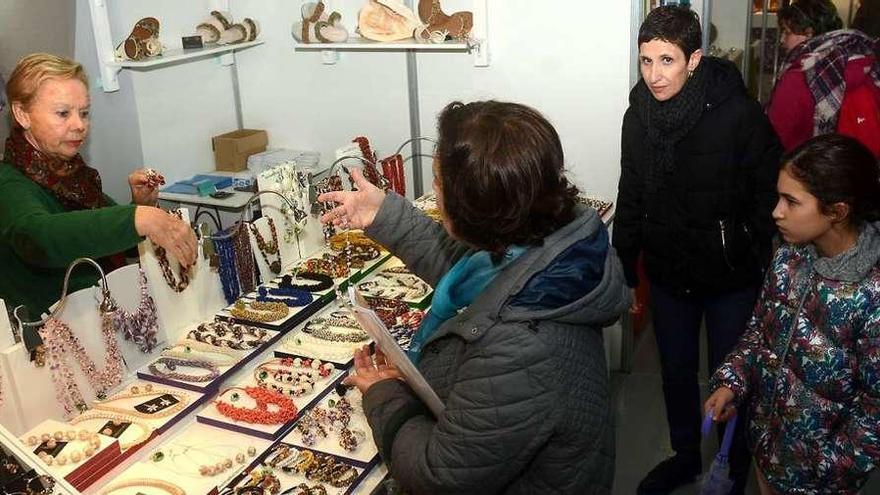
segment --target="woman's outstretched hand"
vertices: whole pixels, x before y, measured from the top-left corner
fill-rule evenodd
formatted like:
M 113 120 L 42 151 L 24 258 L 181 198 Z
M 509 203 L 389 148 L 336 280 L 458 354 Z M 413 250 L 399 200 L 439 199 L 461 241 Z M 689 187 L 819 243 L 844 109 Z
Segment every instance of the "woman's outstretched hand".
M 331 201 L 339 204 L 320 218 L 322 223 L 331 223 L 336 226 L 341 226 L 345 228 L 364 229 L 370 226 L 374 220 L 385 197 L 385 193 L 365 179 L 359 168 L 352 168 L 351 176 L 358 191 L 335 191 L 322 194 L 318 197 L 318 201 Z
M 354 358 L 354 374 L 350 374 L 343 382 L 347 385 L 352 385 L 358 388 L 361 393 L 365 393 L 371 386 L 380 381 L 388 379 L 398 379 L 402 377 L 400 371 L 393 365 L 388 362 L 385 355 L 377 347 L 374 354 L 371 355 L 368 345 L 355 351 Z

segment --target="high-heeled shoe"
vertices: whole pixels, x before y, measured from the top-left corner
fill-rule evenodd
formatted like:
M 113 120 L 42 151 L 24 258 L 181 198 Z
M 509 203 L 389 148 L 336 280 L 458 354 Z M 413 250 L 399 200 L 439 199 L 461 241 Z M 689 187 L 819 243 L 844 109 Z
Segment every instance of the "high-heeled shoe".
M 421 21 L 427 26 L 427 29 L 420 32 L 420 36 L 425 40 L 434 33 L 444 33 L 445 35 L 457 40 L 463 40 L 468 37 L 473 26 L 473 14 L 469 11 L 462 11 L 454 13 L 450 15 L 444 13 L 440 4 L 440 0 L 419 0 L 418 10 Z

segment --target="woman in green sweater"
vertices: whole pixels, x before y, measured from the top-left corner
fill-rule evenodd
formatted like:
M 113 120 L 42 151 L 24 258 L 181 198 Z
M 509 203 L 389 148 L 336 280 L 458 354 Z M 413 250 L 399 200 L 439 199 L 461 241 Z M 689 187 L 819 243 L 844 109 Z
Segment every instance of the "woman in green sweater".
M 166 250 L 184 266 L 195 263 L 197 246 L 194 233 L 186 223 L 156 207 L 158 192 L 143 170 L 134 171 L 129 177 L 133 204 L 119 205 L 103 193 L 98 172 L 86 165 L 79 151 L 88 134 L 90 101 L 87 78 L 81 65 L 65 58 L 39 52 L 23 58 L 14 69 L 6 85 L 6 93 L 12 115 L 12 135 L 6 140 L 4 161 L 0 165 L 0 296 L 10 309 L 23 304 L 34 319 L 59 297 L 66 268 L 77 257 L 105 258 L 133 247 L 145 237 Z M 71 279 L 71 291 L 92 285 L 96 279 L 94 272 L 75 271 Z

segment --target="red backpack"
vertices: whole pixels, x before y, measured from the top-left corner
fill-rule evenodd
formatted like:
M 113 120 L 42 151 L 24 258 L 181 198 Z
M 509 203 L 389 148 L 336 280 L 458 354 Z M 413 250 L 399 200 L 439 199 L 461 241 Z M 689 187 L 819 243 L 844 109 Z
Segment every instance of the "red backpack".
M 857 139 L 869 149 L 876 157 L 880 158 L 880 88 L 876 88 L 869 81 L 851 90 L 846 91 L 840 110 L 837 127 L 837 133 Z

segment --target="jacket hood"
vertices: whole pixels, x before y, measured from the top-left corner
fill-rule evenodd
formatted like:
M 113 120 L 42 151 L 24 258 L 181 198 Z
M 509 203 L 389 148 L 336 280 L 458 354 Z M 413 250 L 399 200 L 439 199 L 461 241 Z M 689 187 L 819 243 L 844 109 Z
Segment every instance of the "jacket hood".
M 705 66 L 707 73 L 707 86 L 706 101 L 708 106 L 717 106 L 729 98 L 746 94 L 747 90 L 740 72 L 738 68 L 731 62 L 727 60 L 714 57 L 703 57 L 700 64 Z
M 862 230 L 856 243 L 852 248 L 832 258 L 820 257 L 812 244 L 807 249 L 816 260 L 814 266 L 817 273 L 826 278 L 846 282 L 860 282 L 880 260 L 880 222 L 867 223 Z
M 700 66 L 706 73 L 706 102 L 709 107 L 717 106 L 732 96 L 746 94 L 747 90 L 739 70 L 731 61 L 714 57 L 705 56 L 701 59 Z M 646 84 L 641 77 L 635 87 L 630 91 L 629 98 L 630 106 L 638 105 L 636 93 Z
M 551 320 L 563 323 L 587 325 L 593 327 L 607 326 L 615 321 L 630 305 L 630 292 L 623 275 L 621 264 L 609 242 L 607 230 L 594 209 L 580 208 L 575 220 L 546 238 L 542 246 L 529 249 L 501 273 L 471 307 L 489 308 L 502 321 L 528 321 Z

